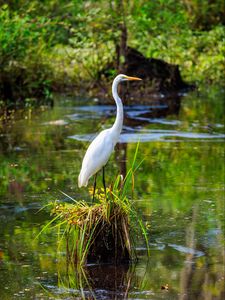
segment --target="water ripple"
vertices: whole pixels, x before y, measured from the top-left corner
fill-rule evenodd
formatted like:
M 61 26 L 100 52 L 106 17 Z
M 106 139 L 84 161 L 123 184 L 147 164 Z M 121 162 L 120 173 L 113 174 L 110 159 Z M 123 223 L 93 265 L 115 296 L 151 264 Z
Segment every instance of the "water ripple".
M 205 133 L 187 132 L 168 130 L 149 130 L 149 132 L 141 133 L 138 132 L 134 133 L 133 132 L 129 133 L 125 132 L 121 134 L 120 139 L 120 143 L 130 143 L 156 141 L 164 141 L 169 138 L 174 138 L 174 137 L 182 139 L 188 139 L 188 140 L 192 139 L 199 140 L 219 139 L 223 139 L 225 138 L 225 134 L 213 134 Z M 89 142 L 93 140 L 97 134 L 90 134 L 78 135 L 74 134 L 76 135 L 68 136 L 68 138 L 73 139 L 79 141 L 89 141 Z
M 196 257 L 200 257 L 205 255 L 205 253 L 201 251 L 193 249 L 193 248 L 186 247 L 181 245 L 173 244 L 168 244 L 168 246 L 182 253 L 187 254 L 191 254 L 195 256 Z

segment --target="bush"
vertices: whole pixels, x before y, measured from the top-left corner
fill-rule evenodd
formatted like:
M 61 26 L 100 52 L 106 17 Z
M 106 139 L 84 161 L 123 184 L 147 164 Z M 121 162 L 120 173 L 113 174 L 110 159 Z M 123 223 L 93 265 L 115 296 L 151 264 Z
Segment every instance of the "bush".
M 37 17 L 36 19 L 32 19 L 29 15 L 24 15 L 20 16 L 17 12 L 10 12 L 7 5 L 3 5 L 0 10 L 0 63 L 1 67 L 0 84 L 0 99 L 3 104 L 8 106 L 11 104 L 21 104 L 26 102 L 25 100 L 31 99 L 35 103 L 39 97 L 49 99 L 51 90 L 51 80 L 49 66 L 44 60 L 44 53 L 49 49 L 51 42 L 50 26 L 45 18 Z
M 203 84 L 218 84 L 222 85 L 224 81 L 224 58 L 225 48 L 224 44 L 225 34 L 225 30 L 224 26 L 218 25 L 208 32 L 202 31 L 183 30 L 178 33 L 169 34 L 163 33 L 155 37 L 149 38 L 150 42 L 143 41 L 140 45 L 140 49 L 147 57 L 159 58 L 171 63 L 180 65 L 180 69 L 182 74 L 186 80 L 192 81 Z

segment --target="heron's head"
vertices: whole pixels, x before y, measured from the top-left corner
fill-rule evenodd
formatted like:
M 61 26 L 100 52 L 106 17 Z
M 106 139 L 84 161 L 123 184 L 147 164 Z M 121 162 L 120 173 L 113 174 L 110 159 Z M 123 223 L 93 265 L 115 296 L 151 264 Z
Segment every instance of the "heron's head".
M 117 82 L 126 81 L 136 81 L 139 80 L 137 81 L 143 80 L 141 78 L 128 76 L 123 74 L 120 74 L 115 78 L 119 81 Z

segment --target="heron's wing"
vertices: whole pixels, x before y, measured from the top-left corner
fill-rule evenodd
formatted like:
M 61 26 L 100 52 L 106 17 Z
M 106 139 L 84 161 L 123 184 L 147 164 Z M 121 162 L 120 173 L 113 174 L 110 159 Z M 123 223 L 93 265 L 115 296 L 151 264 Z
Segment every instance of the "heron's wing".
M 110 129 L 109 129 L 102 131 L 92 142 L 89 146 L 83 160 L 82 167 L 79 177 L 79 181 L 83 183 L 80 184 L 84 185 L 87 185 L 88 179 L 102 168 L 107 162 L 114 148 L 116 141 L 114 141 L 113 137 L 112 137 Z
M 93 167 L 97 168 L 96 171 L 97 171 L 103 167 L 107 162 L 112 152 L 114 147 L 114 143 L 110 137 L 110 131 L 108 130 L 104 130 L 95 138 L 89 146 L 83 160 L 83 164 L 88 166 L 86 167 L 91 168 L 92 165 Z

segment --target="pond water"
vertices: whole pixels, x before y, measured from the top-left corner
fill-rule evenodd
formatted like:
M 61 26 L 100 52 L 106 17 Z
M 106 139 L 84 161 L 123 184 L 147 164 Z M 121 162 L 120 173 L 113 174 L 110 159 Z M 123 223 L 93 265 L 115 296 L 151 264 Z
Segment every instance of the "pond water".
M 111 158 L 106 168 L 106 180 L 109 184 L 119 172 L 125 173 L 131 162 L 135 151 L 137 142 L 140 141 L 138 160 L 145 159 L 136 173 L 134 199 L 137 208 L 149 230 L 150 257 L 148 259 L 144 240 L 137 241 L 138 262 L 131 266 L 88 265 L 85 271 L 75 270 L 67 273 L 65 251 L 57 253 L 56 234 L 54 230 L 43 233 L 39 238 L 35 239 L 40 230 L 51 218 L 47 207 L 40 211 L 38 210 L 53 200 L 68 201 L 60 190 L 77 199 L 90 200 L 87 188 L 78 189 L 77 181 L 82 159 L 88 144 L 99 131 L 110 126 L 114 122 L 115 106 L 98 106 L 93 99 L 73 99 L 62 96 L 55 98 L 55 107 L 16 115 L 9 122 L 2 122 L 0 138 L 0 299 L 80 299 L 82 295 L 88 299 L 225 299 L 224 280 L 225 245 L 224 237 L 224 92 L 218 89 L 212 89 L 203 93 L 193 92 L 181 98 L 172 99 L 168 102 L 146 106 L 140 105 L 125 106 L 126 117 L 120 143 Z M 86 282 L 81 281 L 85 273 L 87 277 Z

